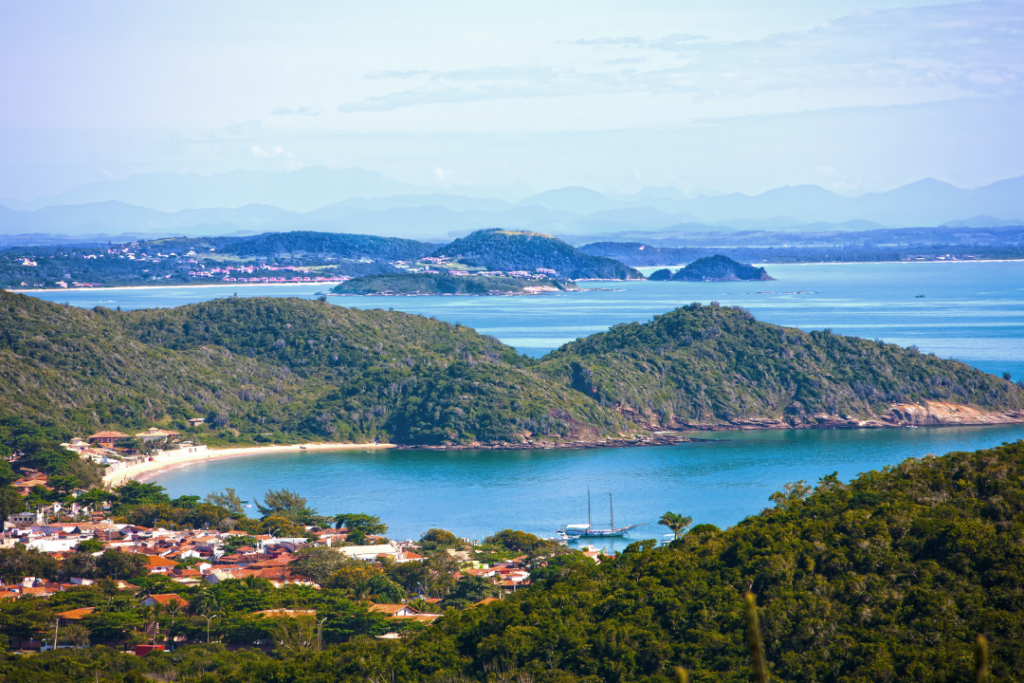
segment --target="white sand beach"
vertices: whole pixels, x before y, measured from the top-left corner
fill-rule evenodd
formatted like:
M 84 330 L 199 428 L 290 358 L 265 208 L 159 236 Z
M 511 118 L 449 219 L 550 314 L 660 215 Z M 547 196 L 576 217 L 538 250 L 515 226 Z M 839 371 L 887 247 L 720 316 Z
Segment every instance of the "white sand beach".
M 369 450 L 394 448 L 394 444 L 309 443 L 290 445 L 274 445 L 262 447 L 255 447 L 212 449 L 197 453 L 184 454 L 180 456 L 157 460 L 140 462 L 124 469 L 105 475 L 102 480 L 105 486 L 114 487 L 122 485 L 131 479 L 145 481 L 154 477 L 163 472 L 196 463 L 230 458 L 306 450 Z

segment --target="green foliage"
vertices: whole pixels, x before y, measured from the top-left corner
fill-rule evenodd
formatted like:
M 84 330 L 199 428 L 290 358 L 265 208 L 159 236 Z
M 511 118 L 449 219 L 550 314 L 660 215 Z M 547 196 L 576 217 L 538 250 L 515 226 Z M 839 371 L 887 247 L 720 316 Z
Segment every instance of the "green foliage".
M 772 280 L 764 268 L 740 263 L 724 255 L 717 254 L 713 256 L 700 258 L 679 270 L 670 278 L 674 281 L 731 281 L 740 280 L 745 281 L 754 280 L 759 281 Z
M 230 298 L 177 308 L 127 312 L 67 308 L 28 297 L 0 291 L 0 363 L 9 370 L 0 377 L 0 443 L 25 452 L 23 464 L 62 474 L 78 456 L 55 446 L 73 435 L 114 428 L 129 432 L 158 425 L 206 443 L 302 442 L 307 441 L 430 443 L 488 441 L 520 441 L 527 438 L 596 438 L 640 431 L 613 412 L 529 370 L 534 362 L 495 340 L 461 326 L 388 311 L 360 311 L 305 300 Z M 185 420 L 198 415 L 210 417 L 207 424 L 193 429 Z
M 338 529 L 346 528 L 349 534 L 357 531 L 363 535 L 382 535 L 386 534 L 388 530 L 388 526 L 381 522 L 380 518 L 376 516 L 360 513 L 345 513 L 334 516 L 335 527 Z
M 450 548 L 460 548 L 463 544 L 461 540 L 454 534 L 444 529 L 432 528 L 420 536 L 419 543 L 423 551 L 434 552 Z
M 298 524 L 312 524 L 312 517 L 316 515 L 316 510 L 310 508 L 306 505 L 307 499 L 295 492 L 284 489 L 268 491 L 264 496 L 264 505 L 256 501 L 256 506 L 264 519 L 272 517 L 281 517 Z
M 615 325 L 611 330 L 570 343 L 543 357 L 539 370 L 607 406 L 617 406 L 640 423 L 682 427 L 748 420 L 778 420 L 797 425 L 817 425 L 819 419 L 876 419 L 887 414 L 892 404 L 935 401 L 969 406 L 987 411 L 1008 412 L 1024 409 L 1024 388 L 963 364 L 920 353 L 916 349 L 832 334 L 829 330 L 809 332 L 758 322 L 745 309 L 695 304 L 655 317 L 651 322 Z
M 504 293 L 524 293 L 529 288 L 542 287 L 562 291 L 580 289 L 570 282 L 562 282 L 550 279 L 530 280 L 505 277 L 471 275 L 467 276 L 456 276 L 445 274 L 419 273 L 399 273 L 367 276 L 353 279 L 337 285 L 332 291 L 339 294 L 357 294 L 362 295 L 383 293 L 437 295 L 443 294 L 482 295 Z
M 20 544 L 7 548 L 0 548 L 0 579 L 6 584 L 15 583 L 26 577 L 53 579 L 57 576 L 58 566 L 57 560 L 50 555 L 34 549 L 29 549 Z
M 557 544 L 526 532 L 510 529 L 506 529 L 484 539 L 484 545 L 495 545 L 510 551 L 531 554 L 553 550 Z
M 238 517 L 245 516 L 245 512 L 242 499 L 238 496 L 234 488 L 226 487 L 224 492 L 214 492 L 209 494 L 205 499 L 207 503 L 223 508 L 233 515 Z
M 577 279 L 644 279 L 639 272 L 617 261 L 600 256 L 589 255 L 556 238 L 539 233 L 499 229 L 478 230 L 463 238 L 459 238 L 435 252 L 435 256 L 455 256 L 461 254 L 460 262 L 473 266 L 479 266 L 489 270 L 511 271 L 544 268 L 555 270 L 560 278 Z
M 238 239 L 221 247 L 219 251 L 243 256 L 318 255 L 328 255 L 345 259 L 356 259 L 369 258 L 377 260 L 414 260 L 431 252 L 437 245 L 407 239 L 366 235 L 304 231 L 270 233 Z
M 680 515 L 679 513 L 667 512 L 658 521 L 658 525 L 663 525 L 671 529 L 676 539 L 692 524 L 692 517 Z
M 301 549 L 296 553 L 297 557 L 290 566 L 291 570 L 295 573 L 309 578 L 318 584 L 325 585 L 330 577 L 347 563 L 346 557 L 335 549 L 321 546 L 314 546 Z

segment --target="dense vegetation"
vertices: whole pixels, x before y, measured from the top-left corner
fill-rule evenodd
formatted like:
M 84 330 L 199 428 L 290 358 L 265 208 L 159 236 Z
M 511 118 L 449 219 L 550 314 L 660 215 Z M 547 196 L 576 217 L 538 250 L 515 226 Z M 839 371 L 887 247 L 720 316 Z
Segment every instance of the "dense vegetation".
M 408 239 L 362 235 L 305 231 L 270 233 L 252 237 L 240 238 L 221 247 L 220 251 L 246 257 L 289 255 L 329 255 L 347 259 L 368 259 L 388 261 L 401 260 L 415 260 L 434 251 L 438 245 Z
M 987 411 L 1002 412 L 1024 410 L 1024 389 L 1008 380 L 994 377 L 965 364 L 920 353 L 915 347 L 904 348 L 891 344 L 832 334 L 829 330 L 809 332 L 759 322 L 745 309 L 695 303 L 655 318 L 647 323 L 624 324 L 560 347 L 543 358 L 540 370 L 607 406 L 618 406 L 641 422 L 665 425 L 710 424 L 749 419 L 784 418 L 795 423 L 815 423 L 815 416 L 863 419 L 882 415 L 892 403 L 914 403 L 927 400 L 972 406 Z
M 229 298 L 177 308 L 122 312 L 101 308 L 86 310 L 4 292 L 0 296 L 0 415 L 26 419 L 53 431 L 60 440 L 105 428 L 133 432 L 151 426 L 168 427 L 206 442 L 300 442 L 304 440 L 367 442 L 374 439 L 416 444 L 489 440 L 517 441 L 531 436 L 587 438 L 638 430 L 634 425 L 576 392 L 531 371 L 532 362 L 501 343 L 461 326 L 392 311 L 349 309 L 320 302 L 291 299 Z M 186 418 L 207 417 L 207 425 L 189 429 Z
M 448 294 L 462 294 L 479 295 L 529 292 L 531 288 L 540 288 L 560 290 L 579 289 L 573 283 L 547 279 L 541 280 L 532 280 L 490 276 L 455 276 L 442 273 L 436 274 L 422 273 L 365 276 L 348 281 L 335 287 L 332 291 L 341 294 L 375 294 L 386 293 L 435 295 Z
M 726 256 L 718 254 L 713 256 L 700 258 L 671 275 L 671 280 L 692 282 L 699 281 L 729 281 L 772 280 L 764 268 L 740 263 Z
M 611 259 L 586 254 L 559 239 L 539 233 L 498 229 L 476 231 L 437 250 L 434 255 L 452 257 L 467 265 L 502 271 L 546 269 L 556 270 L 558 277 L 575 280 L 584 279 L 644 279 L 639 272 Z
M 317 301 L 232 297 L 178 308 L 122 312 L 101 308 L 86 310 L 4 292 L 0 294 L 0 416 L 19 419 L 48 430 L 60 440 L 105 428 L 132 433 L 151 426 L 168 427 L 206 443 L 296 442 L 306 440 L 366 442 L 377 439 L 410 444 L 462 443 L 546 438 L 588 439 L 639 432 L 615 410 L 643 425 L 714 424 L 736 419 L 786 419 L 796 423 L 814 422 L 817 416 L 875 418 L 895 402 L 939 401 L 999 412 L 1024 409 L 1024 388 L 967 366 L 889 344 L 758 323 L 745 310 L 693 304 L 642 324 L 623 325 L 566 345 L 537 362 L 465 327 L 387 310 L 359 311 Z M 185 420 L 205 416 L 207 424 L 191 429 Z
M 751 680 L 741 596 L 750 589 L 758 596 L 762 636 L 771 680 L 795 683 L 905 681 L 944 683 L 970 679 L 973 639 L 983 633 L 991 643 L 993 679 L 1017 681 L 1024 666 L 1024 607 L 1020 573 L 1024 558 L 1024 441 L 989 450 L 910 460 L 844 484 L 834 475 L 824 476 L 813 489 L 801 481 L 770 497 L 775 506 L 726 530 L 700 523 L 668 546 L 655 549 L 653 540 L 635 543 L 617 557 L 598 566 L 577 555 L 555 557 L 533 572 L 534 585 L 492 605 L 447 612 L 440 622 L 398 642 L 379 642 L 350 635 L 360 613 L 339 609 L 343 642 L 318 653 L 290 648 L 285 637 L 273 655 L 203 646 L 140 658 L 118 655 L 107 649 L 68 650 L 31 657 L 7 656 L 0 669 L 8 682 L 57 683 L 90 679 L 95 669 L 108 681 L 142 681 L 144 672 L 170 680 L 189 678 L 228 683 L 268 680 L 284 683 L 381 680 L 419 681 L 668 682 L 676 665 L 688 668 L 691 681 L 737 683 Z M 240 585 L 229 585 L 217 599 L 229 601 L 265 599 Z

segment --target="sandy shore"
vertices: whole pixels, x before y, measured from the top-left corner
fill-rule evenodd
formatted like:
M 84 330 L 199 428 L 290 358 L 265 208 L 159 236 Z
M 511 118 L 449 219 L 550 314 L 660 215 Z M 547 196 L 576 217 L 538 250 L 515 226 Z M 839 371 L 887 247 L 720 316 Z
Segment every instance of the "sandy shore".
M 307 450 L 365 450 L 394 448 L 394 444 L 372 444 L 309 443 L 305 444 L 257 447 L 210 449 L 204 452 L 184 455 L 179 457 L 156 461 L 141 462 L 103 477 L 103 485 L 115 487 L 122 485 L 131 479 L 145 481 L 153 478 L 164 472 L 196 463 L 230 458 Z

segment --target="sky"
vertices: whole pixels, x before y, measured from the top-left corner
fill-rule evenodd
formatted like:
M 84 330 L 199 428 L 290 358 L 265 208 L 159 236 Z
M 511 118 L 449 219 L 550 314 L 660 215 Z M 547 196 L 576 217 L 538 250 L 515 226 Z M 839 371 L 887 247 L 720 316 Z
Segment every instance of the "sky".
M 1024 173 L 1024 0 L 942 4 L 899 0 L 619 0 L 487 2 L 129 2 L 0 3 L 0 198 L 33 199 L 91 181 L 161 171 L 207 174 L 234 169 L 292 170 L 309 166 L 363 167 L 405 182 L 447 190 L 469 186 L 508 196 L 575 184 L 623 194 L 651 185 L 755 193 L 783 185 L 815 184 L 849 195 L 885 190 L 929 176 L 968 188 Z

